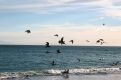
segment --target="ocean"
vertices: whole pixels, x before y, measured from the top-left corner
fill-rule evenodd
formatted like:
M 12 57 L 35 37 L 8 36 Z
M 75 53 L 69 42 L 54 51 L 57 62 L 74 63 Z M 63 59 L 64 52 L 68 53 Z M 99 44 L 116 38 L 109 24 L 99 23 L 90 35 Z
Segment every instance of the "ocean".
M 91 73 L 93 76 L 99 74 L 103 75 L 104 74 L 111 74 L 113 73 L 120 74 L 121 72 L 120 68 L 121 64 L 121 47 L 111 46 L 63 46 L 65 45 L 59 46 L 52 46 L 47 48 L 43 45 L 1 45 L 0 48 L 0 80 L 6 78 L 6 79 L 15 80 L 18 78 L 21 80 L 26 80 L 22 78 L 25 77 L 31 76 L 31 80 L 44 80 L 44 79 L 40 79 L 45 76 L 51 76 L 51 77 L 52 79 L 45 79 L 46 80 L 64 80 L 66 79 L 61 79 L 59 78 L 62 73 L 60 73 L 66 69 L 69 69 L 69 75 L 70 75 L 74 76 L 75 74 L 82 75 L 88 75 L 88 77 Z M 60 79 L 53 79 L 58 76 L 56 76 L 54 75 L 59 75 L 58 78 Z M 57 50 L 59 49 L 61 53 L 57 53 Z M 85 80 L 87 79 L 83 79 L 81 80 Z M 91 79 L 89 80 L 93 80 L 95 79 Z M 54 65 L 52 64 L 53 62 L 54 64 Z M 72 80 L 74 80 L 73 77 Z M 42 77 L 40 78 L 41 75 Z M 79 79 L 74 79 L 77 80 Z M 35 77 L 36 75 L 36 79 Z M 54 78 L 52 76 L 54 76 Z

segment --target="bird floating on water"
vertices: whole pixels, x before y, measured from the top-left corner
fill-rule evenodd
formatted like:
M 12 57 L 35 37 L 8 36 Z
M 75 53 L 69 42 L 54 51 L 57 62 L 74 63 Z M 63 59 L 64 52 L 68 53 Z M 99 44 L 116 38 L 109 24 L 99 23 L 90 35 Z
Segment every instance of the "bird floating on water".
M 57 53 L 61 53 L 59 49 L 58 48 Z
M 56 65 L 55 61 L 53 60 L 51 64 L 52 66 Z
M 77 59 L 79 63 L 81 61 L 78 57 Z
M 48 51 L 47 51 L 44 53 L 52 53 Z
M 113 62 L 112 66 L 117 66 L 119 63 L 119 61 L 115 62 Z

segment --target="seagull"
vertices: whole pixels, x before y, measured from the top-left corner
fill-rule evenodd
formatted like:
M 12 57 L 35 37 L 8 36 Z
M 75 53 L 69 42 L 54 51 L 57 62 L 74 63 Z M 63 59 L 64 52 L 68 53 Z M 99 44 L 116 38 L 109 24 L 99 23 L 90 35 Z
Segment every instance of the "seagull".
M 100 43 L 100 40 L 97 40 L 96 43 Z
M 91 42 L 88 40 L 86 40 L 86 42 Z
M 61 53 L 59 49 L 58 48 L 57 53 Z
M 48 51 L 47 51 L 44 53 L 52 53 Z
M 61 40 L 58 41 L 58 43 L 62 45 L 63 44 L 65 44 L 64 37 L 62 37 Z
M 103 39 L 99 39 L 101 41 L 105 41 Z
M 78 58 L 77 59 L 79 62 L 82 61 Z
M 69 73 L 69 69 L 65 69 L 62 73 L 63 74 L 68 74 Z
M 53 60 L 51 64 L 52 64 L 52 66 L 56 65 L 55 61 Z
M 49 47 L 50 47 L 49 42 L 46 42 L 45 46 L 46 44 L 46 48 Z
M 72 40 L 68 41 L 71 42 L 73 45 L 74 41 Z
M 28 34 L 32 32 L 29 30 L 24 31 L 28 33 Z
M 117 66 L 119 63 L 119 61 L 115 62 L 113 62 L 112 66 Z
M 100 43 L 102 45 L 104 43 L 105 43 L 103 39 L 100 39 L 96 41 L 96 43 Z
M 104 22 L 103 25 L 104 26 L 105 26 Z
M 56 34 L 54 36 L 58 37 L 60 35 Z

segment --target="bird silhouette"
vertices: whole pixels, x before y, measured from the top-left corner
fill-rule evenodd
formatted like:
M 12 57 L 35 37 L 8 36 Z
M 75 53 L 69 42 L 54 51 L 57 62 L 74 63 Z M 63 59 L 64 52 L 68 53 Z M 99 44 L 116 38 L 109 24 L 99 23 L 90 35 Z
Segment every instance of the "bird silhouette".
M 81 61 L 78 57 L 77 59 L 79 63 Z
M 103 39 L 99 39 L 101 41 L 105 41 Z
M 115 62 L 113 62 L 112 66 L 117 66 L 119 63 L 119 61 Z
M 52 53 L 48 51 L 47 51 L 44 53 Z
M 56 34 L 54 36 L 58 37 L 60 35 Z
M 52 66 L 56 65 L 55 61 L 53 60 L 51 64 Z
M 58 41 L 58 43 L 62 45 L 63 44 L 65 44 L 64 37 L 62 37 L 61 40 Z
M 32 32 L 29 30 L 24 31 L 29 34 L 30 33 Z
M 57 53 L 61 53 L 59 49 L 58 48 Z
M 105 26 L 104 22 L 102 25 Z
M 104 43 L 105 43 L 103 39 L 100 39 L 96 41 L 96 43 L 100 43 L 102 45 Z
M 96 43 L 100 43 L 100 39 L 96 41 Z
M 69 69 L 66 69 L 60 73 L 64 74 L 68 74 L 69 73 Z
M 72 40 L 68 41 L 71 42 L 73 45 L 74 41 Z
M 45 46 L 46 44 L 46 48 L 49 47 L 50 47 L 49 42 L 46 42 Z
M 86 42 L 91 42 L 88 40 L 86 40 Z

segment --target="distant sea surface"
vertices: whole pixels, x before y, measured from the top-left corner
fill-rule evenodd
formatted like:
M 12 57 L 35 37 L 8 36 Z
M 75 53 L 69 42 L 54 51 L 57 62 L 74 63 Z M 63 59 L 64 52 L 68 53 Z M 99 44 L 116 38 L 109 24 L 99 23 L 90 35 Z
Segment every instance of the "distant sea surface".
M 118 60 L 120 65 L 121 60 L 121 47 L 113 47 L 95 46 L 52 46 L 48 48 L 45 48 L 45 46 L 29 45 L 1 45 L 0 48 L 0 72 L 5 72 L 20 71 L 37 70 L 57 69 L 74 68 L 78 68 L 99 67 L 111 67 L 112 62 L 117 62 Z M 56 65 L 54 66 L 51 65 L 52 61 L 55 61 Z M 58 48 L 61 52 L 62 53 L 57 53 L 56 51 Z M 46 53 L 47 51 L 51 53 Z

